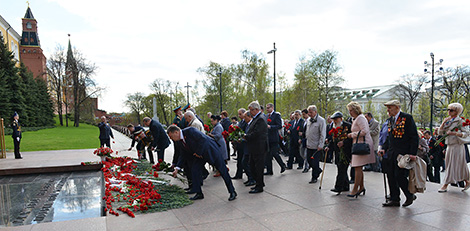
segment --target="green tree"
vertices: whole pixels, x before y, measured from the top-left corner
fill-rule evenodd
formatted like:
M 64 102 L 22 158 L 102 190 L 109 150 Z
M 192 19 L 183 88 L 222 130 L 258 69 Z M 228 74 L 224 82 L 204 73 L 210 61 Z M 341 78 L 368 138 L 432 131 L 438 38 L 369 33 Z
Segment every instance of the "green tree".
M 3 96 L 0 100 L 0 110 L 1 116 L 7 118 L 11 118 L 11 115 L 16 111 L 21 115 L 25 113 L 25 101 L 22 92 L 22 82 L 18 75 L 18 70 L 15 66 L 14 55 L 7 48 L 4 42 L 3 37 L 0 36 L 0 77 L 3 88 L 0 93 Z
M 136 93 L 127 95 L 127 98 L 124 103 L 131 111 L 131 112 L 135 114 L 137 121 L 137 123 L 141 123 L 141 115 L 143 112 L 145 108 L 145 104 L 144 99 L 145 101 L 145 97 L 142 92 L 138 92 Z

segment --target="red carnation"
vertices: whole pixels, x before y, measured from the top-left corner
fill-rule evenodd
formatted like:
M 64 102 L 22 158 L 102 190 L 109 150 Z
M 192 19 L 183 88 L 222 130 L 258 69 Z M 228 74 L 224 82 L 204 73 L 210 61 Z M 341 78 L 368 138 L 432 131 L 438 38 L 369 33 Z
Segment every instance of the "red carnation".
M 442 143 L 438 144 L 442 147 L 446 146 L 443 144 L 445 143 L 440 142 Z
M 273 121 L 271 119 L 267 119 L 268 124 L 269 123 Z

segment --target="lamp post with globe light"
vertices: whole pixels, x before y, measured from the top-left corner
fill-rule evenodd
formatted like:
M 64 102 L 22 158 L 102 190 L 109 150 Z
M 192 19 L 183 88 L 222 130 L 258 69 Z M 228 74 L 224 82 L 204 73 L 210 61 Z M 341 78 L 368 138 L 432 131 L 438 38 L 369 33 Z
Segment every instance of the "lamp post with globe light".
M 441 59 L 440 58 L 439 63 L 435 63 L 434 60 L 434 55 L 431 51 L 430 55 L 431 57 L 431 63 L 428 63 L 426 60 L 424 63 L 425 67 L 431 67 L 431 90 L 430 105 L 431 109 L 430 122 L 430 128 L 431 134 L 433 131 L 433 123 L 434 103 L 434 82 L 435 67 L 442 65 L 443 59 Z M 425 68 L 424 71 L 425 73 L 429 73 L 427 68 Z M 443 71 L 443 67 L 441 67 L 440 66 L 439 71 Z

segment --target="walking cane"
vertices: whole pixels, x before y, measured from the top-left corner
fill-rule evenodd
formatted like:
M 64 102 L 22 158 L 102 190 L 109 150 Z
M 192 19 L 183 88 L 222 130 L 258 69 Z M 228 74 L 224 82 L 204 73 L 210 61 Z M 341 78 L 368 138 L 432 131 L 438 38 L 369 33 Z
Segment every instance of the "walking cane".
M 387 186 L 386 179 L 386 175 L 387 174 L 383 173 L 384 184 L 385 196 L 386 202 L 387 200 L 387 193 L 388 195 L 387 190 L 386 184 Z
M 324 162 L 322 173 L 319 187 L 319 190 L 321 190 L 322 183 L 324 172 L 325 172 L 326 160 L 328 153 L 325 153 Z

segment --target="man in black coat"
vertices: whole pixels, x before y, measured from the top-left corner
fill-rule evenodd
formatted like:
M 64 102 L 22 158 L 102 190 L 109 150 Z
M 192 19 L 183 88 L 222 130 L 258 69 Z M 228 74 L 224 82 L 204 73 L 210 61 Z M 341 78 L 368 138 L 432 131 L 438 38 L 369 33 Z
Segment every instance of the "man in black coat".
M 431 132 L 426 130 L 424 133 L 424 138 L 429 147 L 429 151 L 428 155 L 431 160 L 431 164 L 434 169 L 432 176 L 431 180 L 429 181 L 436 183 L 440 183 L 440 165 L 441 167 L 443 163 L 442 152 L 442 147 L 439 145 L 436 146 L 436 140 L 433 136 L 432 138 Z
M 110 148 L 111 148 L 110 143 L 110 137 L 114 138 L 112 131 L 106 120 L 106 117 L 104 116 L 101 117 L 101 121 L 98 125 L 100 133 L 99 135 L 100 143 L 100 147 L 104 147 L 105 145 Z
M 279 155 L 279 144 L 280 140 L 279 131 L 282 127 L 282 122 L 281 115 L 274 111 L 274 106 L 271 102 L 266 105 L 266 111 L 268 112 L 266 121 L 268 125 L 268 132 L 269 150 L 265 162 L 266 167 L 266 171 L 265 175 L 273 175 L 272 164 L 273 157 L 277 162 L 281 168 L 281 174 L 287 169 L 285 164 Z
M 236 199 L 237 194 L 234 188 L 224 160 L 220 153 L 220 147 L 214 139 L 206 135 L 193 127 L 189 127 L 182 130 L 178 127 L 174 125 L 170 125 L 167 130 L 168 134 L 173 141 L 181 141 L 183 146 L 184 154 L 180 156 L 180 159 L 177 164 L 173 173 L 174 177 L 182 166 L 181 163 L 184 162 L 184 159 L 189 157 L 193 158 L 191 162 L 192 166 L 191 172 L 193 180 L 192 192 L 197 194 L 193 197 L 189 199 L 196 200 L 205 198 L 201 190 L 202 176 L 202 170 L 206 162 L 216 167 L 216 168 L 221 174 L 230 195 L 229 201 Z
M 13 116 L 13 121 L 11 126 L 13 131 L 12 136 L 14 143 L 14 151 L 15 159 L 22 159 L 22 157 L 20 153 L 20 143 L 22 136 L 21 126 L 20 125 L 18 121 L 19 120 L 19 116 L 17 112 L 15 112 Z
M 249 193 L 258 193 L 263 192 L 263 187 L 265 186 L 263 173 L 266 154 L 268 150 L 268 127 L 264 116 L 261 112 L 261 108 L 258 101 L 254 101 L 248 105 L 251 116 L 252 114 L 253 118 L 249 124 L 247 132 L 244 137 L 247 142 L 246 145 L 247 151 L 249 152 L 250 164 L 251 171 L 256 184 Z
M 301 117 L 301 111 L 297 109 L 294 113 L 294 119 L 292 123 L 287 132 L 289 135 L 289 158 L 287 164 L 287 169 L 292 169 L 293 161 L 294 163 L 294 158 L 298 161 L 298 165 L 297 169 L 303 169 L 303 167 L 304 161 L 300 154 L 300 145 L 298 141 L 299 141 L 299 134 L 303 129 L 304 120 Z
M 340 193 L 344 191 L 349 191 L 349 181 L 347 171 L 351 158 L 352 138 L 347 138 L 347 134 L 351 133 L 351 124 L 343 120 L 343 114 L 340 112 L 336 112 L 330 117 L 333 121 L 332 126 L 329 127 L 328 133 L 328 137 L 329 141 L 327 146 L 326 151 L 333 151 L 335 156 L 335 163 L 337 166 L 337 171 L 336 182 L 334 188 L 330 190 L 333 192 Z
M 158 160 L 164 160 L 164 153 L 165 149 L 169 146 L 170 142 L 168 137 L 165 131 L 160 123 L 147 117 L 146 116 L 143 120 L 144 125 L 149 127 L 150 130 L 152 134 L 153 140 L 151 146 L 151 151 L 157 150 L 157 154 Z M 149 152 L 149 156 L 151 164 L 155 162 L 154 161 L 153 153 Z
M 418 148 L 419 140 L 416 125 L 411 115 L 400 111 L 400 102 L 397 100 L 393 100 L 384 104 L 387 108 L 387 113 L 391 116 L 388 120 L 388 136 L 383 148 L 380 152 L 380 155 L 384 157 L 384 167 L 386 170 L 390 192 L 390 199 L 382 205 L 386 207 L 395 206 L 400 206 L 400 188 L 406 197 L 406 200 L 402 206 L 406 207 L 412 204 L 417 197 L 408 190 L 408 178 L 409 170 L 398 167 L 397 158 L 399 154 L 404 155 L 409 154 L 411 160 L 416 160 L 416 156 Z

